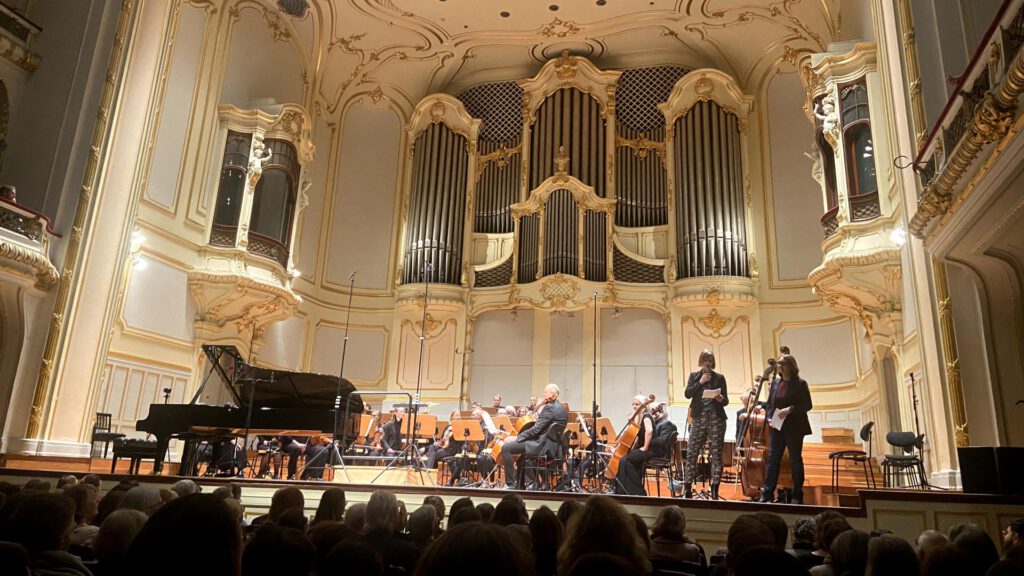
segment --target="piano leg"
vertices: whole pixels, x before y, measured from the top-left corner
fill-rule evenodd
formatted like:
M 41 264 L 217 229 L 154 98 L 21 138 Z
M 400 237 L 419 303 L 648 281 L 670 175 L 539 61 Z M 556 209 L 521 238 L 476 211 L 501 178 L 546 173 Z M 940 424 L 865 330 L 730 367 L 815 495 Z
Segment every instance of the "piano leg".
M 153 474 L 158 475 L 162 474 L 163 463 L 167 453 L 169 445 L 170 437 L 163 437 L 157 436 L 157 446 L 156 455 L 154 459 Z

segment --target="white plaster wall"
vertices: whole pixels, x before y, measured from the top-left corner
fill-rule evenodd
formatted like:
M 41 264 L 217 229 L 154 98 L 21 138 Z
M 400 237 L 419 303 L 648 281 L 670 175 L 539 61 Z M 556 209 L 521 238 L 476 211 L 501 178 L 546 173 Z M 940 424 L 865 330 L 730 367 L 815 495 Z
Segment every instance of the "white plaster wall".
M 856 333 L 856 340 L 859 356 L 859 370 L 861 374 L 865 374 L 871 370 L 873 365 L 873 358 L 871 346 L 867 339 L 867 332 L 863 325 L 858 322 L 854 321 L 854 325 Z
M 195 303 L 188 293 L 187 271 L 176 268 L 157 259 L 142 255 L 148 266 L 144 269 L 132 268 L 124 302 L 123 317 L 125 324 L 129 327 L 164 336 L 192 344 L 193 328 L 192 322 L 196 312 Z
M 349 331 L 349 338 L 345 355 L 345 378 L 353 383 L 357 389 L 367 385 L 375 386 L 385 377 L 388 340 L 388 334 L 384 328 L 352 326 Z M 338 374 L 341 367 L 341 357 L 345 326 L 321 325 L 315 329 L 311 367 L 312 372 L 326 374 Z
M 389 110 L 378 110 L 357 102 L 346 112 L 341 142 L 341 157 L 336 178 L 325 281 L 335 284 L 347 284 L 347 277 L 353 271 L 358 271 L 356 287 L 384 290 L 388 285 L 390 255 L 394 235 L 392 230 L 401 148 L 401 123 L 395 113 Z
M 917 302 L 914 291 L 911 259 L 910 254 L 910 247 L 908 244 L 901 252 L 901 267 L 903 271 L 902 281 L 903 321 L 903 330 L 904 334 L 911 334 L 918 329 L 918 321 Z M 920 289 L 927 292 L 927 286 Z
M 856 350 L 850 320 L 845 319 L 837 323 L 818 326 L 787 326 L 781 330 L 779 339 L 781 345 L 789 346 L 800 367 L 800 376 L 812 386 L 854 382 L 857 377 L 855 358 Z
M 668 344 L 665 321 L 655 312 L 642 309 L 623 309 L 617 316 L 614 310 L 602 309 L 600 318 L 601 406 L 603 415 L 611 418 L 616 425 L 621 425 L 631 414 L 631 398 L 638 394 L 655 394 L 657 401 L 668 401 Z
M 823 203 L 820 188 L 811 176 L 811 162 L 803 153 L 811 148 L 813 141 L 813 128 L 804 115 L 802 108 L 805 98 L 804 90 L 797 74 L 775 74 L 767 88 L 768 130 L 768 151 L 771 175 L 775 237 L 774 269 L 779 280 L 805 280 L 809 272 L 821 263 L 822 229 L 820 225 Z
M 529 310 L 518 311 L 518 318 L 514 319 L 509 311 L 486 312 L 477 317 L 473 329 L 472 353 L 470 379 L 468 388 L 470 401 L 489 405 L 494 394 L 501 393 L 504 402 L 523 405 L 529 398 L 532 384 L 533 358 L 533 328 L 534 312 Z
M 568 402 L 571 410 L 583 410 L 582 400 L 584 387 L 592 391 L 593 381 L 584 381 L 584 347 L 593 347 L 593 341 L 585 342 L 583 338 L 583 322 L 586 315 L 581 311 L 562 313 L 550 313 L 550 354 L 549 381 L 559 385 L 561 402 Z
M 811 425 L 812 435 L 805 437 L 805 442 L 822 442 L 822 428 L 846 428 L 852 430 L 855 441 L 861 443 L 858 435 L 860 430 L 862 417 L 860 408 L 852 408 L 849 409 L 820 411 L 822 410 L 813 410 L 807 414 Z
M 306 320 L 300 316 L 294 316 L 285 320 L 272 324 L 267 328 L 263 347 L 258 350 L 261 363 L 268 363 L 272 365 L 295 371 L 300 369 L 305 338 Z
M 153 157 L 146 193 L 147 198 L 166 208 L 173 208 L 178 189 L 180 167 L 186 146 L 187 131 L 192 113 L 195 84 L 207 13 L 205 8 L 197 8 L 184 3 L 180 10 L 180 18 L 174 42 L 173 54 L 162 104 L 160 122 L 155 141 Z
M 317 248 L 322 228 L 325 223 L 323 212 L 326 190 L 328 167 L 332 157 L 331 142 L 332 132 L 323 117 L 317 115 L 312 138 L 316 147 L 316 159 L 307 169 L 312 184 L 306 193 L 310 205 L 302 212 L 295 258 L 296 265 L 306 278 L 316 278 Z
M 241 108 L 251 108 L 250 99 L 273 98 L 278 104 L 289 103 L 303 104 L 301 79 L 302 66 L 298 58 L 298 53 L 289 42 L 275 41 L 261 12 L 256 9 L 247 7 L 242 9 L 241 16 L 232 28 L 229 52 L 220 101 L 224 104 L 231 104 Z
M 112 414 L 112 431 L 124 433 L 132 437 L 144 437 L 143 433 L 135 433 L 136 421 L 148 417 L 149 405 L 163 403 L 163 388 L 171 388 L 169 403 L 175 404 L 186 403 L 191 399 L 187 387 L 190 375 L 188 372 L 144 363 L 137 360 L 126 359 L 110 356 L 107 361 L 103 375 L 105 385 L 100 387 L 100 395 L 96 411 Z M 211 379 L 211 389 L 217 386 L 215 375 Z
M 843 41 L 854 40 L 875 41 L 875 34 L 872 19 L 872 1 L 855 1 L 853 2 L 843 2 L 838 5 L 842 23 L 838 40 Z

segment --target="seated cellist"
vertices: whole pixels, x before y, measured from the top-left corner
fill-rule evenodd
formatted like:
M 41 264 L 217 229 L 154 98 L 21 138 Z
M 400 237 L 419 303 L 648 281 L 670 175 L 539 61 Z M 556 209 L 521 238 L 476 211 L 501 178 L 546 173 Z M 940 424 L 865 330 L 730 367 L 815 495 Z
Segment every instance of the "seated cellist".
M 568 420 L 568 415 L 563 405 L 557 401 L 559 394 L 559 387 L 552 383 L 545 386 L 543 395 L 544 401 L 539 409 L 536 423 L 518 435 L 514 441 L 505 443 L 502 450 L 502 456 L 506 482 L 505 489 L 514 489 L 510 481 L 514 478 L 513 455 L 522 454 L 545 454 L 551 456 L 555 455 L 560 448 L 560 442 L 548 438 L 547 434 L 550 427 L 555 424 L 560 424 L 564 427 Z
M 646 395 L 637 395 L 632 402 L 632 409 L 635 413 L 634 422 L 640 427 L 633 446 L 627 455 L 621 460 L 616 477 L 615 490 L 616 494 L 635 495 L 646 495 L 644 483 L 644 471 L 654 435 L 655 425 L 654 419 L 651 412 L 645 408 Z

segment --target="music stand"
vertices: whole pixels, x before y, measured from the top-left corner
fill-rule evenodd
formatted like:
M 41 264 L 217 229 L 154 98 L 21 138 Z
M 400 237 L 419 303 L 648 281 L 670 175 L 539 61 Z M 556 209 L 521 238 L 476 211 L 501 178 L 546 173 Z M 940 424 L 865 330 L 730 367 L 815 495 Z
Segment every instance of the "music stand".
M 482 443 L 485 438 L 480 422 L 473 419 L 468 419 L 464 420 L 456 420 L 451 423 L 452 429 L 452 439 L 462 442 L 461 458 L 463 463 L 459 468 L 458 475 L 454 475 L 451 481 L 453 485 L 463 474 L 467 465 L 467 448 L 469 442 L 475 442 Z M 455 458 L 460 456 L 452 456 Z
M 498 430 L 503 431 L 510 434 L 514 433 L 514 426 L 510 418 L 506 416 L 496 416 L 492 418 L 493 423 Z

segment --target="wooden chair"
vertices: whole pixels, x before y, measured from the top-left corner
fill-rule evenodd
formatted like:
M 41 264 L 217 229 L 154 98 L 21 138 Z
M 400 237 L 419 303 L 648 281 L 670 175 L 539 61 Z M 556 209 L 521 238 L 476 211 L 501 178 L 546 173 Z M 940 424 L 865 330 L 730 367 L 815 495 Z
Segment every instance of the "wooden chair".
M 862 465 L 864 473 L 865 484 L 873 489 L 877 487 L 872 467 L 871 440 L 874 422 L 869 420 L 861 429 L 859 435 L 862 441 L 868 443 L 868 451 L 858 450 L 844 450 L 831 452 L 828 456 L 832 465 L 832 493 L 838 493 L 841 462 L 846 461 Z
M 111 414 L 97 412 L 91 439 L 91 450 L 94 450 L 97 443 L 103 443 L 103 458 L 106 458 L 108 449 L 110 443 L 118 439 L 124 438 L 126 435 L 122 433 L 113 433 L 111 430 Z

